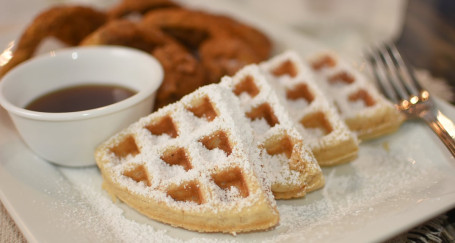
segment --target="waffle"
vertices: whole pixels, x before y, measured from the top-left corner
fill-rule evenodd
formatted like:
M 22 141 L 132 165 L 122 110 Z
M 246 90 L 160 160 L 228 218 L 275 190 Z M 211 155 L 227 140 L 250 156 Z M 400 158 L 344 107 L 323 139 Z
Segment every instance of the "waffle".
M 404 118 L 394 106 L 380 94 L 377 90 L 366 78 L 362 73 L 354 68 L 335 54 L 330 52 L 322 52 L 310 56 L 308 60 L 317 79 L 320 83 L 322 88 L 327 95 L 333 98 L 341 116 L 352 131 L 356 132 L 359 138 L 363 140 L 374 138 L 396 131 L 404 120 Z
M 320 188 L 324 185 L 324 181 L 321 170 L 311 151 L 303 142 L 300 133 L 296 130 L 290 117 L 278 96 L 257 65 L 250 65 L 240 70 L 232 77 L 224 77 L 220 84 L 229 88 L 239 99 L 241 105 L 242 111 L 250 120 L 251 127 L 253 128 L 254 140 L 260 150 L 261 156 L 261 160 L 267 173 L 267 177 L 271 182 L 272 191 L 276 199 L 285 199 L 305 196 L 306 193 Z
M 255 146 L 250 146 L 253 142 L 252 130 L 245 116 L 238 111 L 239 106 L 238 101 L 231 91 L 218 85 L 210 85 L 202 88 L 184 97 L 181 101 L 167 106 L 141 119 L 124 130 L 115 135 L 100 146 L 95 153 L 96 160 L 104 179 L 103 186 L 110 194 L 151 218 L 171 225 L 201 232 L 217 232 L 234 233 L 269 229 L 279 222 L 279 214 L 266 175 L 260 164 L 259 151 Z
M 329 166 L 344 163 L 352 160 L 357 157 L 358 149 L 358 142 L 356 136 L 348 128 L 338 114 L 334 106 L 324 95 L 320 89 L 316 84 L 310 70 L 295 52 L 287 51 L 267 61 L 260 64 L 261 69 L 265 72 L 270 82 L 275 85 L 275 89 L 278 95 L 284 102 L 295 124 L 297 129 L 310 147 L 320 166 Z

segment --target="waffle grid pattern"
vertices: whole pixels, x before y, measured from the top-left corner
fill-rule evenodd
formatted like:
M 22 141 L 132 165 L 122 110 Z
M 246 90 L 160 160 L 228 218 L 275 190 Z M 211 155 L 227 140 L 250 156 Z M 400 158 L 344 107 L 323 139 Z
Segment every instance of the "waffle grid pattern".
M 320 165 L 325 166 L 338 164 L 350 161 L 357 156 L 358 146 L 358 142 L 355 135 L 351 132 L 338 114 L 329 98 L 328 99 L 316 84 L 313 76 L 310 70 L 295 52 L 287 51 L 259 65 L 267 75 L 268 79 L 273 83 L 279 96 L 283 99 L 289 112 L 295 123 L 298 130 L 313 152 Z
M 250 65 L 242 69 L 232 77 L 223 77 L 221 84 L 231 89 L 239 98 L 242 110 L 252 126 L 256 144 L 260 149 L 261 157 L 267 173 L 267 177 L 271 180 L 272 190 L 277 199 L 296 197 L 304 196 L 307 192 L 323 187 L 324 183 L 321 170 L 311 151 L 303 141 L 302 137 L 299 132 L 295 129 L 293 122 L 275 91 L 257 65 Z

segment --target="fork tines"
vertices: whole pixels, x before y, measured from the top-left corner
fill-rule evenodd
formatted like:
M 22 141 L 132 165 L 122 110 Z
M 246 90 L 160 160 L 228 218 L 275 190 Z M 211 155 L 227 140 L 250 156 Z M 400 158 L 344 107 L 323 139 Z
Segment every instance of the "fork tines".
M 396 47 L 392 44 L 384 44 L 377 49 L 370 52 L 368 60 L 371 64 L 372 70 L 377 82 L 385 95 L 391 99 L 407 118 L 422 118 L 439 137 L 453 155 L 455 157 L 455 124 L 438 110 L 434 101 L 430 97 L 429 92 L 422 87 L 417 80 L 412 69 L 403 60 Z
M 402 101 L 408 101 L 414 104 L 421 100 L 425 100 L 429 99 L 429 93 L 424 89 L 422 87 L 416 78 L 412 69 L 404 61 L 395 45 L 392 43 L 387 43 L 379 46 L 377 49 L 370 51 L 368 60 L 372 66 L 372 70 L 379 86 L 384 94 L 391 100 L 396 103 L 402 103 Z

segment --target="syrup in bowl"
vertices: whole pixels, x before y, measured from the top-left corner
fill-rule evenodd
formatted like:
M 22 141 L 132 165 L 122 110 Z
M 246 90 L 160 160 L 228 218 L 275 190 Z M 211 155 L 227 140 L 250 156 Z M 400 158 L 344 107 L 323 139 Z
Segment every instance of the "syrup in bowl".
M 26 104 L 25 109 L 33 111 L 57 113 L 62 112 L 75 112 L 98 108 L 119 102 L 135 94 L 136 92 L 128 88 L 119 85 L 86 84 L 80 85 L 72 86 L 56 90 L 45 94 L 33 100 L 27 105 Z

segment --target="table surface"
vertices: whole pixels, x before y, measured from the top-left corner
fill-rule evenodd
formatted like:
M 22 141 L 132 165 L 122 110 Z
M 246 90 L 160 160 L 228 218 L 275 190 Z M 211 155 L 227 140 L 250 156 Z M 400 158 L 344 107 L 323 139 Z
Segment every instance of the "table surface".
M 413 65 L 418 68 L 429 70 L 432 76 L 444 79 L 451 88 L 455 89 L 455 13 L 455 1 L 451 0 L 436 0 L 432 1 L 420 0 L 410 0 L 406 8 L 406 13 L 404 23 L 403 30 L 396 42 L 398 47 L 407 60 Z M 26 241 L 0 202 L 0 242 L 26 242 Z M 453 215 L 455 211 L 454 209 L 447 215 Z M 450 102 L 455 103 L 453 98 Z

